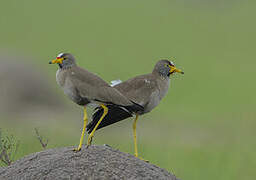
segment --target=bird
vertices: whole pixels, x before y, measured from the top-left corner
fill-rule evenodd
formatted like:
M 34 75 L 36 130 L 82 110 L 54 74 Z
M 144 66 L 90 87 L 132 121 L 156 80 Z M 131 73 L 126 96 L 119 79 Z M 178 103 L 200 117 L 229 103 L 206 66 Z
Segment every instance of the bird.
M 137 76 L 126 81 L 120 83 L 120 80 L 113 81 L 113 87 L 127 97 L 127 98 L 140 105 L 143 106 L 144 109 L 135 113 L 135 118 L 133 124 L 134 151 L 135 157 L 138 157 L 137 139 L 136 132 L 136 125 L 139 116 L 149 112 L 157 106 L 160 102 L 162 98 L 166 95 L 169 88 L 170 82 L 170 78 L 174 73 L 178 73 L 185 74 L 181 69 L 176 68 L 173 62 L 166 59 L 162 59 L 157 62 L 154 67 L 152 73 Z M 95 129 L 99 129 L 117 122 L 133 116 L 134 115 L 122 107 L 118 107 L 111 105 L 107 105 L 108 109 L 109 109 L 108 113 L 101 122 L 101 124 Z M 103 109 L 100 107 L 98 107 L 93 114 L 92 121 L 88 124 L 86 128 L 89 133 L 92 132 L 103 113 Z
M 49 64 L 58 64 L 59 67 L 56 73 L 56 79 L 57 83 L 68 97 L 70 99 L 77 104 L 84 107 L 84 118 L 83 116 L 84 123 L 83 128 L 78 147 L 73 150 L 76 151 L 80 151 L 82 146 L 83 140 L 84 135 L 87 123 L 87 113 L 86 109 L 87 105 L 91 104 L 95 104 L 103 109 L 102 117 L 100 118 L 95 127 L 90 133 L 87 142 L 87 147 L 91 145 L 92 140 L 94 133 L 101 121 L 108 112 L 108 104 L 115 107 L 126 108 L 130 112 L 135 112 L 143 110 L 143 107 L 131 101 L 123 95 L 116 89 L 112 87 L 106 82 L 97 75 L 82 68 L 77 65 L 75 57 L 69 53 L 60 53 L 55 59 L 49 62 Z

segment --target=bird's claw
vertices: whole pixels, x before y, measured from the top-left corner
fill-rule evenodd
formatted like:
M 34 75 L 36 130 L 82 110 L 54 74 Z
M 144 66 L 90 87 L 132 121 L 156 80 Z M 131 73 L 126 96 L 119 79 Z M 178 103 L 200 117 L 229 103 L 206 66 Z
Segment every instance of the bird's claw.
M 135 157 L 139 158 L 139 159 L 144 161 L 148 163 L 149 163 L 149 160 L 144 159 L 141 157 L 139 157 L 135 155 Z
M 140 159 L 147 163 L 149 163 L 149 160 L 144 159 L 142 158 L 138 158 Z
M 81 151 L 81 148 L 78 147 L 78 148 L 73 149 L 74 152 L 78 152 Z

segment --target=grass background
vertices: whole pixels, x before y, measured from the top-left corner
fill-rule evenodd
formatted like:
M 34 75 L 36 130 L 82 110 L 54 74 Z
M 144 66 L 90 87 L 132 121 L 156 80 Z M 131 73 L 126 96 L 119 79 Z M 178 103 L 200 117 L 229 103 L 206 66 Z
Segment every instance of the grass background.
M 247 180 L 255 178 L 256 153 L 255 128 L 256 124 L 255 67 L 256 63 L 255 58 L 256 27 L 255 20 L 255 2 L 251 0 L 240 1 L 236 0 L 219 1 L 183 0 L 176 1 L 164 0 L 159 1 L 147 0 L 116 0 L 74 1 L 60 0 L 52 1 L 13 0 L 1 2 L 0 13 L 0 49 L 11 54 L 35 57 L 35 63 L 41 67 L 47 69 L 57 93 L 64 98 L 63 102 L 69 105 L 70 111 L 64 112 L 59 115 L 47 115 L 47 122 L 42 114 L 38 115 L 37 120 L 45 123 L 42 133 L 50 139 L 49 148 L 74 145 L 78 142 L 80 134 L 82 109 L 68 101 L 54 82 L 56 67 L 48 66 L 47 62 L 61 52 L 71 52 L 77 57 L 78 64 L 102 77 L 107 81 L 119 78 L 125 80 L 133 76 L 150 72 L 156 61 L 162 58 L 174 57 L 174 63 L 185 71 L 185 76 L 176 75 L 172 78 L 171 87 L 168 94 L 154 110 L 139 119 L 138 128 L 139 154 L 151 162 L 174 173 L 178 178 L 191 180 L 206 179 L 242 179 Z M 97 132 L 94 144 L 108 144 L 125 152 L 133 153 L 132 130 L 132 120 L 128 120 Z M 22 123 L 13 125 L 2 123 L 0 127 L 11 132 L 21 140 L 17 158 L 42 149 L 33 135 L 33 128 Z

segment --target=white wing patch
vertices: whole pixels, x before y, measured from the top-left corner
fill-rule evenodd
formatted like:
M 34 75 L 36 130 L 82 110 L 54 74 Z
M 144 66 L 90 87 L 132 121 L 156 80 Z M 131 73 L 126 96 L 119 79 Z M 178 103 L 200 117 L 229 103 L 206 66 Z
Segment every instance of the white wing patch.
M 170 63 L 173 67 L 174 65 L 174 64 L 171 60 Z
M 110 86 L 112 87 L 118 84 L 122 83 L 123 82 L 119 79 L 117 80 L 112 80 Z
M 61 56 L 65 53 L 61 53 L 56 57 L 63 57 Z
M 145 83 L 150 84 L 150 80 L 146 79 L 145 80 L 144 79 Z

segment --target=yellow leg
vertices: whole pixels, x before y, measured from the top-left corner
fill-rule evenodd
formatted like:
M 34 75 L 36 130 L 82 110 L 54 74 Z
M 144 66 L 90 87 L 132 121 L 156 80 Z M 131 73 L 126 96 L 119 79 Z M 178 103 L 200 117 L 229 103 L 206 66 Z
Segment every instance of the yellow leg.
M 136 125 L 138 118 L 138 114 L 136 114 L 136 117 L 133 123 L 133 128 L 134 142 L 135 153 L 135 157 L 138 157 L 137 140 L 136 131 Z
M 137 142 L 136 129 L 136 125 L 138 118 L 138 116 L 140 115 L 136 114 L 136 117 L 133 123 L 133 131 L 134 139 L 134 143 L 135 157 L 140 158 L 140 159 L 146 161 L 144 162 L 149 162 L 149 161 L 144 159 L 140 157 L 138 157 L 138 153 Z
M 101 106 L 104 110 L 103 114 L 99 121 L 97 123 L 93 130 L 90 134 L 88 138 L 87 145 L 87 147 L 91 145 L 92 140 L 94 133 L 101 122 L 104 118 L 108 112 L 108 108 L 104 105 L 102 104 Z
M 84 135 L 86 129 L 87 121 L 87 114 L 86 107 L 84 107 L 84 118 L 83 119 L 84 121 L 82 133 L 80 138 L 80 142 L 78 147 L 73 150 L 75 151 L 80 151 L 82 146 Z

